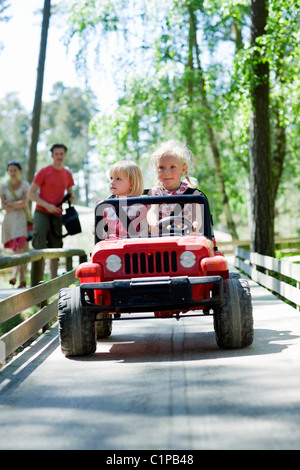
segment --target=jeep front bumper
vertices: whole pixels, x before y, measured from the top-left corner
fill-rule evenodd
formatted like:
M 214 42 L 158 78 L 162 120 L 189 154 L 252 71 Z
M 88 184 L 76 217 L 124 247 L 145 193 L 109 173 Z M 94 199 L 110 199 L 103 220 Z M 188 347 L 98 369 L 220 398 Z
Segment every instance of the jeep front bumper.
M 220 305 L 223 300 L 223 277 L 217 276 L 191 277 L 186 276 L 178 277 L 157 277 L 141 278 L 118 280 L 106 282 L 92 283 L 82 283 L 80 286 L 82 308 L 89 310 L 124 313 L 142 312 L 165 311 L 180 311 L 201 308 L 209 308 Z M 206 298 L 194 299 L 193 294 L 195 286 L 203 286 L 203 292 L 210 294 Z M 105 303 L 96 304 L 92 301 L 93 295 L 96 291 L 105 293 Z

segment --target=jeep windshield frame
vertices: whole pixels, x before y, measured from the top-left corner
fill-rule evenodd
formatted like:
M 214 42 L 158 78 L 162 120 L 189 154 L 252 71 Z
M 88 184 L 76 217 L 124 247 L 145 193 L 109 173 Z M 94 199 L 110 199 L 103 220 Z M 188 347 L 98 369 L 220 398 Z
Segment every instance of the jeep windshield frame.
M 184 222 L 183 208 L 187 204 L 196 204 L 200 205 L 202 221 L 202 235 L 212 240 L 213 235 L 212 228 L 213 223 L 208 200 L 204 194 L 195 194 L 193 195 L 156 196 L 148 196 L 121 198 L 111 198 L 103 200 L 97 203 L 95 209 L 95 244 L 109 238 L 105 234 L 105 211 L 109 210 L 114 212 L 115 218 L 121 222 L 128 232 L 130 236 L 123 236 L 119 238 L 154 238 L 165 236 L 175 236 L 173 235 L 187 236 L 183 229 L 181 234 L 172 232 L 168 234 L 162 233 L 155 235 L 151 234 L 149 230 L 145 235 L 130 234 L 131 220 L 128 219 L 128 209 L 132 206 L 146 208 L 147 215 L 151 207 L 155 206 L 176 205 L 180 213 L 177 217 L 181 217 Z

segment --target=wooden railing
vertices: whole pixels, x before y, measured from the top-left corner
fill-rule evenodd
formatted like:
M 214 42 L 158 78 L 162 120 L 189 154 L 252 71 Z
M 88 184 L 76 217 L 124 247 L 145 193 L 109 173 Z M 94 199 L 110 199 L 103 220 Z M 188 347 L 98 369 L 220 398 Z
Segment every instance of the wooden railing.
M 261 255 L 260 254 L 251 252 L 240 247 L 235 247 L 235 267 L 247 274 L 252 279 L 259 284 L 265 287 L 269 290 L 278 295 L 283 299 L 292 303 L 300 311 L 300 265 L 292 262 Z
M 84 250 L 76 249 L 45 249 L 43 250 L 33 250 L 20 255 L 14 255 L 0 258 L 0 269 L 2 269 L 24 264 L 31 263 L 31 288 L 10 296 L 0 301 L 0 324 L 10 319 L 32 307 L 36 306 L 40 309 L 34 314 L 14 328 L 0 337 L 0 366 L 6 361 L 7 357 L 14 353 L 17 349 L 38 333 L 41 329 L 45 330 L 47 324 L 53 320 L 57 314 L 58 310 L 58 293 L 61 288 L 69 286 L 75 282 L 75 270 L 72 265 L 73 257 L 79 257 L 79 262 L 86 261 L 87 257 Z M 45 259 L 65 258 L 66 262 L 66 273 L 50 281 L 44 282 L 44 269 Z M 51 299 L 54 295 L 55 299 Z
M 225 254 L 234 253 L 235 248 L 239 246 L 240 247 L 249 248 L 250 244 L 250 240 L 241 240 L 221 241 L 217 239 L 217 245 L 221 252 Z M 275 237 L 275 248 L 278 249 L 297 250 L 300 254 L 300 237 L 295 237 L 285 238 Z

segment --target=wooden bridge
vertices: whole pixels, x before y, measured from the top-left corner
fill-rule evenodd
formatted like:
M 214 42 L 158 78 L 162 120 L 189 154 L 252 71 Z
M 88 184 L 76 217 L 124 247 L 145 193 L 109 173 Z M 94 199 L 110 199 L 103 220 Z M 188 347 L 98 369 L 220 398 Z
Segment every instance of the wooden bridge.
M 61 287 L 74 283 L 73 256 L 83 260 L 87 254 L 82 250 L 43 250 L 26 254 L 32 265 L 32 287 L 0 301 L 0 323 L 32 305 L 38 305 L 38 311 L 22 324 L 0 338 L 2 362 L 37 332 L 43 329 L 44 333 L 5 365 L 0 373 L 0 449 L 19 449 L 106 450 L 111 457 L 113 449 L 126 450 L 148 449 L 154 455 L 157 449 L 176 452 L 180 449 L 193 455 L 193 451 L 204 449 L 300 449 L 300 296 L 299 292 L 300 266 L 289 261 L 277 260 L 251 253 L 243 248 L 236 246 L 235 257 L 228 256 L 234 270 L 242 270 L 245 277 L 249 276 L 253 303 L 255 333 L 253 345 L 242 350 L 222 351 L 216 347 L 211 318 L 172 320 L 166 319 L 123 322 L 115 322 L 112 336 L 99 343 L 96 353 L 90 357 L 66 359 L 60 352 L 57 321 L 47 330 L 47 326 L 57 313 L 57 293 Z M 42 260 L 59 256 L 66 259 L 66 273 L 47 283 L 40 279 Z M 1 268 L 13 260 L 2 260 Z M 22 258 L 14 258 L 13 263 L 20 263 Z

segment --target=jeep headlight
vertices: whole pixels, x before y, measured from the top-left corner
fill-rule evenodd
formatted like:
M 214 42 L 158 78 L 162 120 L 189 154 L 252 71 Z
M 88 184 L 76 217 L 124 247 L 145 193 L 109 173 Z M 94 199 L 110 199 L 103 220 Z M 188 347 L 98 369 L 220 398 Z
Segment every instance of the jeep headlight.
M 117 272 L 121 267 L 122 265 L 122 261 L 120 257 L 116 255 L 110 255 L 106 260 L 106 265 L 107 269 L 113 272 Z
M 185 268 L 189 268 L 194 266 L 196 262 L 196 256 L 193 252 L 189 251 L 184 251 L 180 256 L 180 261 L 181 265 Z

